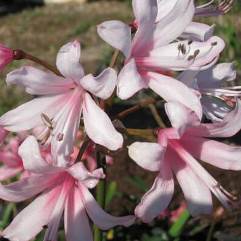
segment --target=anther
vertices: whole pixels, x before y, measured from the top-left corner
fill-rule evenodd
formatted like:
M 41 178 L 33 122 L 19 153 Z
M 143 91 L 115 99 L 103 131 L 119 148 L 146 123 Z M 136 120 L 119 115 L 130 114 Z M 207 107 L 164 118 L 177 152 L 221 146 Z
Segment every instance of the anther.
M 59 142 L 63 140 L 64 134 L 62 133 L 58 133 L 56 137 L 56 138 Z
M 215 46 L 219 43 L 215 42 L 212 42 L 211 45 L 213 46 Z

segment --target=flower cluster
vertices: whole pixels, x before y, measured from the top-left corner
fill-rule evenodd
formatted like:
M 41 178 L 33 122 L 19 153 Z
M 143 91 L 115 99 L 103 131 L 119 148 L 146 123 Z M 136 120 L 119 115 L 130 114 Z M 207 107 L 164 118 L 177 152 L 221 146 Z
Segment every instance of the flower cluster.
M 0 139 L 2 143 L 0 155 L 3 164 L 0 170 L 0 181 L 21 174 L 19 181 L 6 185 L 0 184 L 0 198 L 10 202 L 20 202 L 36 196 L 34 200 L 15 217 L 10 225 L 2 231 L 1 236 L 14 241 L 28 241 L 35 237 L 42 229 L 46 229 L 45 240 L 57 240 L 57 233 L 63 212 L 66 238 L 70 241 L 89 241 L 93 239 L 88 217 L 100 228 L 105 230 L 117 225 L 130 226 L 137 218 L 145 222 L 150 222 L 168 207 L 174 192 L 174 174 L 185 196 L 189 210 L 192 215 L 207 214 L 212 211 L 212 192 L 227 209 L 236 204 L 237 199 L 220 185 L 201 165 L 198 159 L 225 170 L 241 170 L 241 147 L 231 146 L 212 139 L 234 136 L 241 128 L 241 102 L 238 98 L 241 93 L 237 86 L 228 87 L 228 83 L 236 79 L 236 72 L 232 63 L 217 63 L 226 43 L 219 37 L 214 35 L 214 26 L 192 21 L 196 15 L 204 17 L 225 14 L 231 7 L 233 1 L 223 1 L 216 7 L 212 1 L 200 6 L 195 6 L 193 0 L 132 0 L 134 19 L 130 25 L 116 20 L 104 22 L 97 26 L 97 32 L 101 38 L 116 49 L 123 53 L 125 60 L 119 73 L 111 67 L 105 69 L 97 76 L 86 74 L 80 62 L 81 46 L 77 40 L 70 42 L 61 47 L 56 58 L 56 68 L 42 61 L 38 62 L 48 69 L 48 72 L 31 66 L 24 66 L 7 74 L 6 84 L 22 86 L 27 93 L 32 95 L 33 99 L 4 114 L 0 119 Z M 157 176 L 151 189 L 145 194 L 135 210 L 134 215 L 117 217 L 107 214 L 96 201 L 89 190 L 95 187 L 101 179 L 105 179 L 105 171 L 98 161 L 98 153 L 105 157 L 107 163 L 115 164 L 110 156 L 127 147 L 129 155 L 139 166 L 149 171 L 156 172 Z M 144 89 L 152 90 L 165 101 L 165 110 L 172 126 L 156 130 L 156 142 L 135 142 L 126 147 L 121 130 L 105 112 L 105 100 L 113 98 L 115 88 L 118 97 L 123 100 L 129 99 Z M 13 50 L 0 44 L 0 70 L 13 61 L 25 58 L 38 61 L 21 50 Z M 209 123 L 203 122 L 204 116 L 209 119 Z M 11 138 L 11 132 L 18 134 Z

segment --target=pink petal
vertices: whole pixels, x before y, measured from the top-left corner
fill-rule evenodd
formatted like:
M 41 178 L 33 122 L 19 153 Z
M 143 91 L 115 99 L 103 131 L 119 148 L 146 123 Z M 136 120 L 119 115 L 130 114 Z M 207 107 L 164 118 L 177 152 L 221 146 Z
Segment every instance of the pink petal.
M 56 64 L 59 70 L 64 77 L 69 78 L 77 82 L 78 85 L 78 80 L 82 78 L 84 75 L 84 71 L 80 63 L 79 64 L 81 52 L 80 43 L 76 40 L 72 42 L 70 42 L 61 47 L 57 55 Z
M 7 131 L 3 128 L 0 126 L 0 143 L 4 140 L 8 133 L 8 131 Z
M 172 164 L 173 171 L 174 171 L 178 181 L 181 187 L 188 205 L 188 209 L 193 216 L 196 216 L 202 214 L 210 214 L 212 211 L 212 198 L 211 193 L 209 189 L 202 181 L 193 171 L 190 167 L 183 162 L 174 152 L 169 152 L 169 158 Z
M 191 128 L 188 131 L 189 134 L 192 135 L 208 137 L 230 137 L 234 135 L 239 132 L 241 128 L 241 124 L 240 120 L 241 116 L 241 101 L 237 100 L 236 108 L 225 116 L 225 118 L 220 122 L 209 124 L 201 124 L 200 126 Z
M 65 207 L 65 217 L 64 215 L 65 229 L 66 237 L 67 241 L 92 241 L 93 239 L 92 230 L 91 230 L 87 215 L 86 214 L 85 208 L 81 200 L 81 195 L 78 189 L 76 188 L 75 188 L 69 193 L 68 198 Z
M 7 130 L 15 132 L 29 130 L 39 125 L 43 125 L 44 124 L 41 118 L 41 114 L 43 113 L 49 116 L 50 118 L 62 108 L 63 101 L 66 101 L 66 98 L 68 98 L 71 91 L 65 94 L 36 98 L 4 114 L 0 119 L 0 125 L 3 126 Z
M 147 85 L 140 75 L 137 69 L 136 64 L 134 59 L 131 59 L 122 69 L 120 72 L 118 77 L 117 92 L 118 97 L 124 100 L 129 98 L 133 96 L 137 92 L 144 88 L 147 88 Z
M 82 97 L 83 93 L 80 89 L 75 89 L 70 97 L 66 102 L 65 106 L 62 108 L 60 112 L 55 115 L 53 119 L 53 123 L 56 123 L 52 132 L 51 147 L 51 151 L 54 161 L 55 165 L 61 167 L 65 167 L 69 164 L 71 153 L 72 155 L 74 145 L 79 127 L 81 113 L 82 107 Z
M 129 56 L 131 45 L 131 28 L 126 24 L 120 21 L 119 21 L 113 20 L 115 21 L 106 21 L 97 26 L 97 31 L 100 37 L 109 44 L 113 47 L 123 52 L 123 53 L 127 58 Z
M 115 217 L 110 215 L 103 210 L 95 200 L 94 198 L 87 188 L 79 183 L 79 188 L 81 195 L 82 200 L 87 212 L 89 216 L 93 222 L 95 224 L 100 228 L 104 230 L 106 230 L 118 225 L 129 226 L 133 224 L 135 220 L 135 217 L 133 216 Z
M 232 170 L 241 170 L 241 147 L 238 147 L 229 145 L 219 142 L 202 138 L 196 137 L 192 137 L 190 138 L 183 138 L 182 140 L 182 144 L 185 148 L 188 151 L 193 154 L 196 158 L 208 163 L 212 165 L 223 169 Z
M 27 241 L 33 238 L 42 230 L 44 226 L 48 224 L 50 217 L 56 203 L 60 189 L 61 185 L 59 187 L 48 191 L 43 194 L 37 198 L 28 206 L 19 213 L 14 219 L 11 223 L 2 233 L 3 237 L 4 237 L 10 240 L 23 241 Z
M 45 233 L 44 240 L 45 241 L 53 240 L 57 240 L 57 235 L 59 226 L 64 209 L 65 204 L 68 194 L 73 187 L 73 182 L 72 178 L 68 177 L 67 177 L 64 182 L 60 187 L 62 188 L 58 190 L 58 193 L 56 193 L 57 199 L 55 202 L 55 204 L 52 210 L 51 216 L 49 218 L 48 227 Z
M 164 148 L 160 145 L 156 143 L 139 142 L 135 142 L 128 147 L 128 153 L 131 158 L 140 166 L 145 169 L 151 171 L 159 171 L 165 152 L 165 148 Z
M 184 31 L 184 30 L 192 20 L 194 13 L 195 10 L 193 1 L 187 0 L 184 0 L 180 1 L 176 1 L 175 4 L 172 4 L 168 6 L 169 11 L 168 12 L 162 19 L 160 19 L 155 30 L 154 35 L 154 46 L 157 47 L 165 45 L 179 37 Z
M 87 75 L 81 79 L 80 80 L 79 82 L 84 89 L 90 92 L 94 95 L 100 98 L 105 99 L 109 98 L 112 94 L 116 86 L 117 82 L 117 75 L 115 70 L 111 68 L 106 68 L 101 74 L 96 77 L 95 77 L 91 74 Z
M 89 94 L 86 93 L 84 99 L 83 113 L 85 129 L 89 137 L 96 143 L 104 146 L 111 150 L 116 150 L 122 147 L 123 142 L 123 138 L 121 134 L 117 132 L 107 114 L 101 109 L 96 104 L 92 99 Z
M 175 6 L 179 0 L 171 0 L 167 1 L 163 0 L 157 0 L 158 12 L 157 19 L 156 17 L 156 22 L 158 22 L 163 21 L 161 20 L 169 16 L 173 10 Z
M 22 201 L 30 198 L 41 192 L 47 188 L 62 182 L 63 180 L 62 176 L 50 174 L 46 174 L 44 175 L 32 175 L 29 177 L 20 180 L 11 184 L 5 185 L 0 184 L 0 199 L 2 199 L 11 202 L 20 202 Z
M 5 166 L 1 166 L 0 169 L 0 181 L 4 181 L 5 180 L 13 177 L 20 173 L 23 169 L 20 167 L 16 168 L 12 168 L 4 165 Z
M 42 154 L 41 156 L 39 145 L 35 137 L 31 136 L 28 136 L 30 137 L 26 138 L 19 148 L 19 155 L 22 157 L 24 169 L 31 172 L 38 173 L 57 172 L 58 172 L 58 169 L 49 165 L 42 157 Z
M 193 40 L 202 41 L 206 41 L 211 37 L 213 36 L 213 32 L 214 32 L 215 25 L 210 26 L 206 24 L 195 22 L 191 22 L 185 29 L 181 36 L 185 39 L 187 38 Z
M 166 161 L 161 167 L 160 169 L 160 173 L 156 178 L 153 185 L 149 191 L 143 196 L 141 201 L 138 205 L 135 210 L 135 215 L 143 221 L 143 222 L 148 223 L 152 221 L 153 219 L 161 214 L 161 212 L 165 210 L 169 204 L 172 198 L 174 190 L 174 182 L 171 170 L 169 165 Z
M 64 93 L 75 86 L 73 81 L 66 79 L 63 78 L 49 72 L 45 72 L 36 68 L 29 66 L 25 66 L 11 72 L 7 75 L 7 79 L 6 80 L 7 84 L 11 85 L 14 84 L 24 87 L 26 92 L 33 95 L 42 95 L 57 94 Z
M 168 117 L 173 127 L 179 130 L 180 136 L 182 135 L 189 126 L 193 126 L 201 124 L 200 123 L 200 121 L 198 117 L 194 112 L 187 108 L 185 106 L 178 102 L 169 102 L 165 104 L 165 109 Z
M 72 166 L 67 170 L 69 174 L 73 176 L 74 178 L 78 180 L 82 183 L 89 188 L 93 188 L 98 184 L 99 180 L 105 178 L 105 175 L 102 168 L 97 169 L 91 172 L 87 170 L 83 163 L 82 162 L 78 162 Z
M 147 76 L 149 79 L 149 87 L 155 92 L 168 102 L 172 101 L 174 102 L 178 102 L 182 104 L 188 108 L 194 111 L 201 120 L 202 117 L 202 107 L 199 98 L 200 97 L 196 95 L 192 89 L 190 89 L 185 85 L 179 81 L 171 77 L 170 77 L 152 72 L 149 72 Z

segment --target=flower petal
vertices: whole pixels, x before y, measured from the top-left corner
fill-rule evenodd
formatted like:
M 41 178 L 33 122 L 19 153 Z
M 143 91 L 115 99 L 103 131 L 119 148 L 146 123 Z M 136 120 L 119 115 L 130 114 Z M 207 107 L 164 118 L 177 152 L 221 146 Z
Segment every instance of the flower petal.
M 183 0 L 181 1 L 175 1 L 175 4 L 172 4 L 168 6 L 169 11 L 168 12 L 165 16 L 157 22 L 157 26 L 155 30 L 153 43 L 155 47 L 157 47 L 165 45 L 179 37 L 181 34 L 192 20 L 194 13 L 195 9 L 193 0 Z M 171 6 L 173 8 L 170 10 Z
M 123 68 L 120 72 L 118 77 L 117 90 L 117 94 L 119 98 L 123 100 L 127 99 L 131 97 L 139 91 L 144 88 L 147 88 L 147 84 L 145 82 L 142 78 L 137 69 L 134 58 L 133 60 L 132 58 Z
M 128 147 L 128 153 L 131 158 L 140 166 L 145 169 L 151 171 L 159 171 L 165 152 L 165 148 L 164 148 L 160 145 L 156 143 L 140 142 L 135 142 Z
M 148 72 L 149 83 L 149 87 L 155 92 L 168 102 L 172 101 L 174 102 L 178 102 L 182 104 L 196 113 L 199 119 L 203 118 L 202 117 L 202 107 L 199 98 L 193 90 L 188 88 L 188 87 L 181 82 L 171 77 L 170 77 L 152 72 Z
M 59 170 L 58 169 L 49 165 L 42 157 L 40 151 L 39 145 L 35 137 L 31 136 L 25 139 L 25 140 L 21 145 L 18 152 L 21 157 L 23 161 L 23 165 L 25 170 L 36 173 L 42 173 L 53 172 L 53 171 L 57 172 Z
M 56 195 L 59 190 L 57 188 L 46 192 L 37 198 L 29 205 L 18 214 L 7 228 L 3 230 L 1 235 L 6 238 L 10 240 L 23 241 L 27 241 L 33 238 L 42 230 L 44 226 L 48 224 L 50 216 L 55 205 L 58 195 Z
M 57 55 L 56 64 L 59 70 L 64 77 L 72 79 L 74 81 L 78 82 L 78 80 L 84 76 L 84 71 L 80 63 L 79 64 L 81 52 L 80 43 L 76 40 L 72 42 L 70 42 L 61 47 Z
M 91 74 L 87 75 L 84 77 L 79 81 L 82 87 L 86 90 L 90 92 L 94 95 L 100 98 L 105 99 L 109 98 L 112 94 L 116 86 L 117 82 L 117 75 L 115 70 L 111 68 L 106 68 L 101 74 L 96 77 L 95 77 Z
M 15 84 L 16 84 L 24 87 L 26 92 L 33 95 L 40 95 L 57 94 L 64 93 L 75 86 L 73 81 L 66 79 L 63 78 L 49 72 L 45 72 L 36 68 L 29 66 L 25 66 L 11 72 L 7 75 L 6 83 L 10 85 Z
M 0 181 L 3 181 L 10 178 L 15 176 L 23 170 L 21 167 L 18 167 L 14 168 L 3 165 L 3 166 L 0 167 Z
M 15 132 L 29 130 L 39 125 L 43 124 L 41 117 L 42 112 L 51 118 L 52 118 L 54 114 L 58 112 L 62 107 L 62 105 L 66 102 L 66 98 L 68 98 L 70 93 L 68 92 L 65 94 L 63 94 L 36 98 L 6 113 L 0 117 L 0 125 L 4 127 L 7 130 Z
M 208 163 L 212 165 L 223 169 L 232 170 L 241 170 L 241 147 L 233 146 L 229 145 L 219 142 L 202 138 L 196 137 L 192 137 L 190 138 L 182 138 L 182 144 L 186 150 L 193 154 L 196 158 Z
M 188 205 L 188 209 L 193 216 L 196 216 L 202 214 L 210 214 L 212 211 L 212 198 L 211 193 L 209 189 L 202 181 L 193 171 L 188 165 L 186 165 L 172 150 L 172 153 L 167 153 L 170 154 L 169 158 L 172 164 L 173 171 L 174 171 L 178 181 L 181 187 Z
M 91 172 L 87 170 L 83 163 L 82 162 L 78 162 L 72 166 L 67 170 L 69 174 L 73 176 L 74 178 L 78 180 L 87 187 L 89 188 L 93 188 L 98 184 L 99 180 L 105 178 L 105 175 L 102 168 L 97 169 Z
M 89 137 L 96 143 L 104 146 L 111 150 L 116 150 L 122 147 L 123 142 L 123 138 L 121 134 L 115 130 L 115 129 L 111 121 L 105 112 L 97 106 L 88 93 L 85 93 L 84 101 L 83 110 L 84 123 L 86 131 Z
M 213 32 L 214 32 L 215 25 L 210 26 L 206 24 L 195 22 L 191 22 L 186 28 L 182 34 L 181 37 L 183 37 L 185 39 L 187 38 L 193 40 L 202 41 L 206 41 L 211 37 L 213 36 Z
M 119 50 L 127 57 L 129 56 L 131 45 L 131 28 L 126 24 L 120 21 L 113 20 L 115 21 L 106 21 L 97 26 L 97 31 L 99 35 L 102 39 L 113 47 Z
M 24 178 L 18 181 L 11 184 L 5 185 L 0 184 L 0 199 L 2 199 L 11 202 L 20 202 L 24 200 L 28 199 L 41 192 L 45 189 L 49 187 L 54 184 L 55 185 L 62 182 L 63 180 L 59 175 L 47 174 L 43 175 L 33 175 L 29 177 Z
M 69 241 L 92 241 L 93 239 L 92 230 L 90 229 L 90 225 L 86 213 L 85 208 L 83 204 L 81 199 L 81 195 L 78 189 L 74 187 L 74 190 L 69 193 L 67 201 L 65 207 L 65 214 L 64 218 L 66 238 Z
M 183 105 L 178 102 L 169 102 L 165 104 L 165 109 L 172 126 L 177 129 L 179 130 L 179 135 L 181 136 L 189 126 L 193 126 L 201 124 L 200 123 L 200 121 L 195 112 L 194 112 L 187 108 Z
M 153 185 L 149 191 L 143 196 L 141 201 L 138 205 L 135 210 L 135 215 L 139 218 L 144 222 L 147 223 L 151 222 L 154 218 L 161 214 L 161 212 L 165 210 L 169 204 L 172 198 L 174 190 L 174 180 L 170 168 L 169 164 L 165 161 L 160 169 L 160 173 L 155 180 Z
M 92 221 L 100 228 L 104 230 L 106 230 L 118 225 L 129 226 L 133 224 L 135 220 L 135 217 L 131 215 L 129 216 L 119 217 L 115 217 L 107 213 L 101 208 L 87 188 L 79 183 L 79 188 L 81 195 L 82 200 L 88 214 Z

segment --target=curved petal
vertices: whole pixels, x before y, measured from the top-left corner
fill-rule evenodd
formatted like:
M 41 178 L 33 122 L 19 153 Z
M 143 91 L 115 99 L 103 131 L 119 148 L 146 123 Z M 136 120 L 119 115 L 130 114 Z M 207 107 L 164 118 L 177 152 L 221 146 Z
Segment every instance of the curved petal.
M 79 126 L 82 108 L 82 99 L 84 94 L 80 89 L 75 89 L 72 94 L 72 95 L 67 101 L 61 111 L 55 115 L 53 119 L 54 127 L 52 132 L 51 147 L 51 151 L 55 164 L 60 167 L 66 167 L 70 161 L 70 157 L 73 151 L 75 141 Z
M 106 230 L 118 225 L 129 226 L 133 224 L 135 220 L 135 217 L 131 215 L 129 216 L 119 217 L 115 217 L 107 213 L 101 208 L 87 188 L 82 185 L 79 182 L 79 188 L 82 200 L 88 214 L 92 221 L 100 228 L 104 230 Z
M 131 45 L 131 28 L 126 24 L 120 21 L 113 20 L 115 21 L 106 21 L 97 26 L 97 31 L 99 35 L 102 39 L 113 47 L 119 50 L 127 57 L 129 56 Z
M 86 214 L 85 208 L 83 204 L 81 199 L 81 195 L 78 189 L 74 188 L 69 194 L 66 203 L 65 208 L 65 212 L 64 221 L 66 237 L 67 241 L 92 241 L 93 239 L 92 230 L 91 230 L 87 215 Z
M 95 77 L 91 74 L 87 75 L 81 79 L 80 80 L 79 82 L 84 89 L 90 92 L 94 95 L 100 98 L 105 99 L 109 98 L 112 94 L 116 86 L 117 82 L 117 74 L 115 70 L 111 68 L 106 68 L 101 74 L 96 77 Z
M 36 68 L 30 66 L 26 66 L 21 68 L 20 68 L 9 73 L 7 76 L 6 80 L 7 84 L 15 84 L 24 87 L 26 92 L 33 95 L 42 95 L 57 94 L 64 93 L 75 86 L 73 81 L 66 79 L 63 78 L 49 72 L 45 72 Z
M 169 164 L 165 160 L 160 170 L 160 173 L 157 178 L 156 178 L 152 187 L 142 198 L 141 202 L 138 205 L 135 210 L 135 215 L 143 221 L 143 222 L 148 223 L 152 221 L 153 219 L 161 214 L 161 212 L 165 210 L 169 204 L 172 198 L 174 191 L 174 180 L 170 168 Z
M 138 24 L 141 24 L 146 22 L 150 22 L 154 23 L 156 19 L 157 11 L 157 1 L 155 0 L 142 0 L 141 5 L 139 1 L 140 0 L 133 0 L 132 3 L 133 11 Z
M 69 78 L 78 83 L 78 80 L 84 76 L 84 71 L 80 63 L 79 64 L 80 59 L 81 51 L 80 43 L 76 40 L 72 42 L 70 42 L 61 47 L 57 55 L 56 63 L 57 67 L 61 73 L 64 77 Z
M 139 142 L 135 142 L 128 147 L 128 153 L 131 158 L 132 159 L 140 166 L 145 169 L 151 171 L 159 171 L 165 152 L 166 149 L 164 148 L 160 145 L 156 143 Z
M 0 167 L 0 181 L 3 181 L 10 178 L 15 176 L 23 170 L 22 167 L 20 167 L 12 168 L 4 165 Z
M 216 36 L 214 36 L 207 40 L 203 42 L 195 41 L 191 42 L 187 40 L 174 42 L 168 45 L 153 49 L 150 53 L 148 57 L 140 57 L 136 58 L 137 65 L 143 68 L 160 69 L 170 69 L 176 71 L 180 71 L 188 69 L 191 70 L 201 70 L 206 69 L 217 62 L 217 58 L 224 48 L 225 44 L 223 40 Z
M 218 64 L 211 68 L 204 71 L 198 72 L 200 73 L 196 76 L 197 80 L 197 85 L 198 83 L 199 88 L 203 89 L 214 88 L 220 88 L 224 85 L 226 81 L 231 81 L 236 79 L 236 76 L 237 74 L 233 63 L 220 63 L 222 64 Z
M 102 168 L 97 169 L 91 172 L 88 170 L 86 168 L 82 162 L 79 162 L 67 169 L 68 173 L 78 180 L 87 187 L 90 188 L 94 188 L 98 183 L 100 179 L 104 179 L 105 177 L 105 175 Z
M 232 170 L 241 170 L 241 147 L 233 146 L 229 145 L 219 142 L 202 138 L 196 137 L 192 137 L 190 138 L 183 138 L 182 140 L 182 144 L 186 150 L 190 152 L 196 158 L 212 165 L 223 169 Z
M 63 105 L 66 101 L 66 98 L 70 98 L 69 97 L 70 92 L 65 94 L 57 95 L 36 98 L 6 113 L 0 117 L 0 125 L 4 127 L 7 130 L 15 132 L 29 130 L 39 125 L 42 125 L 43 123 L 41 116 L 42 113 L 46 114 L 51 119 L 55 113 L 57 113 L 61 109 Z
M 58 169 L 54 167 L 49 165 L 42 157 L 40 151 L 39 145 L 35 137 L 32 136 L 28 136 L 30 137 L 26 138 L 19 148 L 18 152 L 22 159 L 24 168 L 25 170 L 36 173 L 44 173 L 56 171 L 57 173 Z
M 196 94 L 193 90 L 188 88 L 188 87 L 181 82 L 171 77 L 170 77 L 152 72 L 148 72 L 147 76 L 149 79 L 149 87 L 155 92 L 168 102 L 172 101 L 174 102 L 178 102 L 182 104 L 196 113 L 199 119 L 203 118 L 202 117 L 202 108 L 199 97 Z
M 230 137 L 234 135 L 240 131 L 241 127 L 241 121 L 240 123 L 241 115 L 241 100 L 237 100 L 236 108 L 225 116 L 223 120 L 219 122 L 207 124 L 201 124 L 200 126 L 196 127 L 189 128 L 188 131 L 189 134 L 192 135 L 207 137 Z
M 170 14 L 173 9 L 179 0 L 168 0 L 170 1 L 162 0 L 157 0 L 158 12 L 156 20 L 156 22 L 159 22 Z
M 123 68 L 120 72 L 118 78 L 117 89 L 117 93 L 118 97 L 124 100 L 129 98 L 133 96 L 135 94 L 142 89 L 147 87 L 147 85 L 143 79 L 142 78 L 137 69 L 136 64 L 134 59 L 131 59 Z
M 135 35 L 132 42 L 132 50 L 131 55 L 134 56 L 145 56 L 145 55 L 152 46 L 152 42 L 153 33 L 155 26 L 155 22 L 157 14 L 157 1 L 155 0 L 142 0 L 141 5 L 138 0 L 133 0 L 132 3 L 134 13 L 138 27 Z
M 169 102 L 165 104 L 165 109 L 168 117 L 173 127 L 179 130 L 180 136 L 182 135 L 189 126 L 193 126 L 201 124 L 200 123 L 200 121 L 198 117 L 194 112 L 187 108 L 183 105 L 178 102 Z
M 209 189 L 202 181 L 193 171 L 190 167 L 183 162 L 175 153 L 171 153 L 170 157 L 169 157 L 172 164 L 173 171 L 174 171 L 178 181 L 184 194 L 186 201 L 187 201 L 188 209 L 193 216 L 196 216 L 202 214 L 210 214 L 212 211 L 212 198 L 211 193 Z
M 117 132 L 107 114 L 99 107 L 96 104 L 92 99 L 89 94 L 85 93 L 83 109 L 83 115 L 85 128 L 88 135 L 95 143 L 102 145 L 106 147 L 111 150 L 116 150 L 122 147 L 123 142 L 123 138 L 121 134 Z
M 213 32 L 214 32 L 215 25 L 210 26 L 206 24 L 195 22 L 191 22 L 185 29 L 181 36 L 182 37 L 185 39 L 188 38 L 186 39 L 201 41 L 206 41 L 211 37 L 213 36 Z
M 29 205 L 18 214 L 7 228 L 3 230 L 4 231 L 0 234 L 4 237 L 10 240 L 25 241 L 31 240 L 33 238 L 42 230 L 44 226 L 48 224 L 51 215 L 56 203 L 58 197 L 57 193 L 60 190 L 56 188 L 46 192 L 37 198 Z
M 165 45 L 179 37 L 184 31 L 187 26 L 191 23 L 195 10 L 194 4 L 193 0 L 183 0 L 181 1 L 175 1 L 175 4 L 172 4 L 169 8 L 168 14 L 165 15 L 162 19 L 158 21 L 157 26 L 154 33 L 154 47 L 157 47 Z M 170 7 L 172 7 L 171 11 Z
M 5 185 L 0 184 L 0 199 L 2 199 L 11 202 L 20 202 L 24 200 L 28 199 L 41 192 L 47 188 L 53 185 L 57 185 L 57 184 L 62 182 L 63 180 L 59 175 L 47 174 L 43 175 L 33 175 L 29 177 L 20 180 L 11 184 Z

